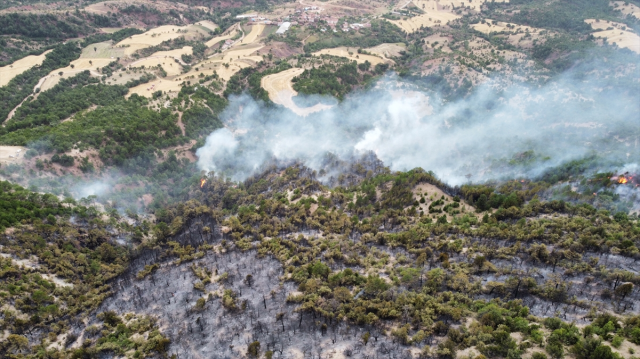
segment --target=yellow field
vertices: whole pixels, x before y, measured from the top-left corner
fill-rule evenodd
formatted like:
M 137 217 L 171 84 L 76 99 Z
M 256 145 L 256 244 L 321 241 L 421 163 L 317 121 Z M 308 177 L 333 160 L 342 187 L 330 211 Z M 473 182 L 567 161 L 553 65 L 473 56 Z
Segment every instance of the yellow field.
M 108 42 L 95 43 L 88 46 L 84 48 L 81 54 L 80 58 L 111 58 L 116 59 L 124 56 L 125 52 L 123 48 L 118 48 L 113 46 L 110 41 L 106 41 Z
M 332 106 L 321 104 L 317 104 L 314 106 L 306 108 L 300 108 L 294 103 L 292 98 L 298 94 L 293 88 L 291 80 L 295 77 L 303 73 L 305 69 L 299 68 L 293 68 L 281 72 L 263 77 L 261 81 L 261 86 L 269 93 L 269 97 L 274 103 L 279 104 L 291 110 L 295 113 L 301 116 L 305 116 L 311 113 L 330 108 Z
M 245 46 L 241 45 L 239 46 L 235 46 L 228 50 L 220 54 L 217 54 L 211 57 L 214 58 L 222 58 L 223 60 L 234 59 L 238 59 L 238 57 L 245 57 L 250 55 L 259 50 L 264 46 L 260 45 L 247 45 Z
M 213 31 L 218 28 L 218 25 L 208 20 L 204 20 L 197 23 L 196 24 L 204 27 L 212 31 Z
M 192 37 L 197 34 L 204 34 L 203 29 L 198 25 L 177 26 L 171 25 L 165 25 L 153 29 L 142 34 L 134 35 L 116 44 L 116 46 L 124 46 L 125 55 L 130 55 L 140 49 L 158 45 L 165 41 L 174 39 L 183 36 L 186 38 Z
M 479 23 L 471 25 L 474 29 L 483 33 L 488 34 L 492 32 L 503 32 L 501 31 L 510 32 L 514 32 L 518 31 L 534 33 L 538 33 L 541 29 L 531 27 L 527 26 L 509 23 L 495 21 L 493 20 L 487 20 L 491 21 L 492 25 Z
M 441 2 L 438 0 L 412 0 L 413 4 L 420 9 L 428 12 L 430 11 L 451 10 L 450 6 L 451 2 Z M 486 2 L 494 1 L 498 3 L 508 3 L 510 0 L 464 0 L 453 2 L 456 7 L 462 6 L 467 7 L 473 10 L 479 11 L 482 5 Z
M 38 56 L 31 55 L 16 61 L 9 65 L 0 68 L 0 87 L 7 85 L 11 79 L 28 70 L 32 67 L 36 65 L 40 65 L 45 60 L 46 54 L 52 50 L 49 50 Z
M 343 57 L 353 60 L 357 61 L 359 63 L 363 63 L 368 60 L 374 66 L 381 63 L 396 63 L 392 60 L 386 59 L 387 60 L 375 56 L 363 54 L 358 54 L 356 48 L 338 47 L 339 48 L 325 49 L 316 52 L 312 54 L 316 56 L 325 55 L 329 55 Z
M 631 3 L 626 2 L 626 6 L 624 1 L 615 1 L 610 3 L 611 6 L 618 5 L 614 8 L 620 10 L 622 14 L 627 15 L 631 15 L 639 19 L 640 19 L 640 7 L 637 6 Z
M 70 66 L 64 68 L 56 69 L 46 76 L 40 87 L 40 91 L 45 91 L 51 88 L 57 84 L 61 78 L 67 78 L 72 77 L 85 70 L 90 70 L 94 76 L 101 76 L 96 70 L 107 65 L 114 60 L 112 59 L 93 59 L 81 58 L 71 62 Z M 63 76 L 59 76 L 59 72 L 63 72 Z
M 400 56 L 400 51 L 406 50 L 406 45 L 403 43 L 385 43 L 369 48 L 365 49 L 366 51 L 388 58 L 395 56 Z
M 429 11 L 427 10 L 425 14 L 401 20 L 388 20 L 408 33 L 412 33 L 420 29 L 421 26 L 426 27 L 430 27 L 446 25 L 450 21 L 460 18 L 461 16 L 448 12 L 435 10 Z
M 114 33 L 125 28 L 121 27 L 119 28 L 100 28 L 101 31 L 105 33 Z
M 602 21 L 604 20 L 597 21 L 594 19 L 588 19 L 584 21 L 597 30 L 603 30 L 592 33 L 595 38 L 605 38 L 609 44 L 615 44 L 619 47 L 629 49 L 637 53 L 640 53 L 640 36 L 630 30 L 631 29 L 621 30 L 626 25 L 614 22 Z M 614 29 L 606 30 L 609 28 L 613 28 Z
M 218 36 L 213 38 L 205 43 L 205 44 L 207 47 L 211 47 L 220 42 L 231 38 L 234 36 L 235 36 L 235 31 L 232 31 L 232 32 L 226 35 Z
M 251 25 L 251 30 L 249 34 L 246 34 L 240 43 L 240 45 L 246 45 L 254 43 L 258 38 L 261 33 L 263 32 L 265 25 L 263 24 L 256 24 L 252 26 Z
M 175 76 L 182 73 L 182 66 L 176 63 L 174 59 L 180 59 L 181 55 L 186 54 L 192 54 L 192 47 L 186 46 L 181 49 L 177 49 L 168 51 L 159 51 L 146 58 L 133 62 L 128 66 L 139 67 L 143 66 L 148 67 L 154 67 L 161 64 L 163 68 L 166 71 L 168 76 Z
M 24 159 L 24 155 L 26 151 L 26 147 L 16 146 L 0 146 L 0 163 L 4 164 L 17 163 L 21 163 Z
M 215 71 L 222 80 L 228 81 L 232 76 L 243 68 L 251 66 L 244 58 L 239 60 L 226 61 L 210 59 L 193 66 L 192 70 L 171 80 L 165 79 L 157 79 L 146 84 L 142 84 L 133 88 L 131 88 L 127 97 L 134 93 L 146 97 L 151 97 L 153 92 L 160 90 L 166 92 L 179 92 L 181 88 L 180 84 L 188 79 L 190 82 L 197 82 L 201 73 L 205 76 L 212 75 Z M 225 67 L 222 63 L 229 63 L 229 67 Z M 246 59 L 254 59 L 255 57 L 247 57 Z M 167 67 L 163 66 L 168 73 Z M 198 68 L 197 72 L 194 68 Z

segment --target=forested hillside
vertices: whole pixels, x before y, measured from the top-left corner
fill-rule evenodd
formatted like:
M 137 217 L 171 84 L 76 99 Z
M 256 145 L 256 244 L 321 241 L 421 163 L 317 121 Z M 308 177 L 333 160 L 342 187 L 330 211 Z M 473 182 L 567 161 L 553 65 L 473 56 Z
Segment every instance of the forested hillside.
M 640 358 L 640 96 L 640 1 L 534 0 L 441 2 L 436 0 L 264 1 L 141 0 L 7 1 L 0 5 L 0 357 L 16 359 L 189 358 L 268 358 L 607 359 Z

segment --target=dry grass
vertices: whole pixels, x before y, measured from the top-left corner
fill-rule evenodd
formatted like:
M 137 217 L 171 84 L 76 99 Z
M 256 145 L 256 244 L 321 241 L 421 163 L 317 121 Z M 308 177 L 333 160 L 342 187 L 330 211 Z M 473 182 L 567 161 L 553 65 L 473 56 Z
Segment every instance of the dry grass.
M 462 16 L 452 13 L 449 5 L 444 5 L 437 1 L 433 0 L 414 0 L 413 2 L 415 6 L 421 9 L 426 13 L 424 14 L 400 20 L 388 20 L 398 26 L 408 33 L 412 33 L 420 29 L 421 26 L 430 27 L 446 25 L 450 21 L 460 18 Z
M 176 26 L 174 25 L 165 25 L 153 29 L 142 34 L 135 35 L 123 40 L 116 45 L 118 47 L 124 47 L 125 55 L 131 55 L 136 51 L 147 47 L 156 46 L 165 41 L 174 39 L 183 36 L 187 39 L 192 39 L 200 35 L 206 35 L 205 28 L 199 25 Z
M 524 32 L 537 33 L 543 30 L 537 28 L 521 25 L 491 20 L 487 20 L 486 24 L 479 23 L 471 25 L 474 29 L 483 33 L 488 34 L 494 32 Z
M 249 56 L 260 49 L 264 46 L 255 44 L 253 45 L 243 45 L 235 46 L 228 50 L 220 54 L 217 54 L 211 57 L 213 59 L 220 59 L 224 60 L 237 59 L 240 57 L 244 57 Z
M 366 49 L 366 51 L 379 55 L 383 57 L 388 58 L 398 56 L 400 56 L 400 52 L 406 50 L 406 45 L 403 43 L 384 43 L 377 46 Z
M 213 31 L 218 28 L 218 25 L 208 20 L 204 20 L 197 23 L 196 24 L 204 27 L 212 31 Z
M 100 28 L 100 29 L 102 32 L 111 34 L 123 29 L 122 27 L 118 28 Z
M 79 58 L 79 59 L 72 61 L 70 65 L 64 68 L 56 69 L 47 75 L 40 87 L 41 91 L 45 91 L 51 88 L 57 84 L 61 78 L 67 78 L 72 77 L 83 71 L 88 70 L 95 76 L 100 76 L 96 69 L 106 66 L 114 60 L 110 59 L 98 58 L 91 59 L 85 58 Z M 58 74 L 62 72 L 62 77 Z
M 9 65 L 0 68 L 0 87 L 7 85 L 13 78 L 26 71 L 36 65 L 40 65 L 45 60 L 46 54 L 52 50 L 49 50 L 38 56 L 31 55 L 16 61 Z
M 184 48 L 167 51 L 159 51 L 146 58 L 134 62 L 128 65 L 134 67 L 154 67 L 161 65 L 166 72 L 168 76 L 176 76 L 182 74 L 182 66 L 175 62 L 175 59 L 180 59 L 181 55 L 186 54 L 192 54 L 192 47 L 188 46 L 182 47 Z
M 246 45 L 253 44 L 258 38 L 263 31 L 266 25 L 262 24 L 253 24 L 255 25 L 251 26 L 251 30 L 249 34 L 245 34 L 245 36 L 240 43 L 240 45 Z
M 24 155 L 26 151 L 26 147 L 18 146 L 0 146 L 0 163 L 5 164 L 18 164 L 24 162 Z
M 329 55 L 343 57 L 353 60 L 357 61 L 359 63 L 363 63 L 366 61 L 368 61 L 374 66 L 381 63 L 395 63 L 393 60 L 385 59 L 376 56 L 357 53 L 357 48 L 339 47 L 338 48 L 326 49 L 321 50 L 312 54 L 316 56 L 325 55 Z
M 110 41 L 106 41 L 108 42 L 95 43 L 88 46 L 84 48 L 81 54 L 80 58 L 87 58 L 91 59 L 98 58 L 105 58 L 116 59 L 119 57 L 123 57 L 125 53 L 125 48 L 120 48 L 114 47 Z
M 602 38 L 606 39 L 608 43 L 617 45 L 618 47 L 630 49 L 630 50 L 640 54 L 640 36 L 639 36 L 628 28 L 623 24 L 607 21 L 591 19 L 584 20 L 596 30 L 603 30 L 592 33 L 597 38 Z
M 332 106 L 320 104 L 306 108 L 300 108 L 294 103 L 292 98 L 298 94 L 293 88 L 291 80 L 296 76 L 297 76 L 304 72 L 304 69 L 300 68 L 293 68 L 281 72 L 263 77 L 261 81 L 261 86 L 269 93 L 269 97 L 274 103 L 279 104 L 291 110 L 295 113 L 301 116 L 305 116 L 311 113 L 330 108 Z
M 207 47 L 211 47 L 220 42 L 231 38 L 235 35 L 235 31 L 234 31 L 229 34 L 215 37 L 205 43 L 205 44 Z
M 613 8 L 620 10 L 622 14 L 627 15 L 631 15 L 639 19 L 640 19 L 640 7 L 634 4 L 628 2 L 622 1 L 612 1 L 614 2 L 610 2 L 610 5 L 615 7 Z M 616 5 L 618 6 L 613 6 Z

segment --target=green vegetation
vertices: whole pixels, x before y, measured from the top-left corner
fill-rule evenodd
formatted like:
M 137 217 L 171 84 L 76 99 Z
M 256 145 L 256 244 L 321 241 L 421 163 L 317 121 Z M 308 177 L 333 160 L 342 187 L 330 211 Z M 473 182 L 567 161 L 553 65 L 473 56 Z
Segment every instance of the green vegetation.
M 0 88 L 0 118 L 7 119 L 9 112 L 19 104 L 24 99 L 34 91 L 34 87 L 38 83 L 39 79 L 47 75 L 55 69 L 68 66 L 71 61 L 79 57 L 81 50 L 75 42 L 69 42 L 65 44 L 57 46 L 51 53 L 47 54 L 45 59 L 41 66 L 33 68 L 17 76 L 10 81 L 8 85 Z
M 307 53 L 315 52 L 327 48 L 332 48 L 342 46 L 365 48 L 375 46 L 384 43 L 393 43 L 404 42 L 405 38 L 404 32 L 397 26 L 389 22 L 382 20 L 375 20 L 371 22 L 371 28 L 364 28 L 356 32 L 349 32 L 345 33 L 341 32 L 334 33 L 332 32 L 323 36 L 320 40 L 310 43 L 304 44 L 304 51 Z

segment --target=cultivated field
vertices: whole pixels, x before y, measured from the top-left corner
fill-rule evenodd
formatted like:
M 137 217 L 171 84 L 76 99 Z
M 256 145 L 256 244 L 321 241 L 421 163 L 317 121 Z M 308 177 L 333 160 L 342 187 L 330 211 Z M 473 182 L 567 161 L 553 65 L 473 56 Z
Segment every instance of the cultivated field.
M 231 38 L 234 36 L 235 36 L 235 31 L 232 31 L 232 32 L 226 35 L 218 36 L 213 38 L 205 43 L 205 44 L 207 47 L 211 47 L 220 42 Z
M 289 109 L 300 116 L 305 116 L 311 113 L 321 111 L 329 108 L 332 106 L 321 104 L 317 104 L 311 107 L 305 108 L 300 108 L 294 103 L 292 98 L 298 94 L 293 88 L 291 80 L 295 77 L 303 73 L 305 69 L 299 68 L 293 68 L 281 72 L 263 77 L 261 81 L 261 86 L 269 93 L 269 97 L 274 103 L 279 104 Z
M 426 11 L 426 14 L 400 20 L 388 20 L 408 33 L 412 33 L 418 30 L 422 27 L 432 27 L 446 25 L 450 21 L 460 18 L 461 16 L 445 11 L 431 10 L 433 11 Z
M 28 70 L 32 67 L 36 65 L 40 65 L 45 60 L 46 54 L 52 50 L 49 50 L 38 56 L 31 55 L 16 61 L 9 65 L 0 68 L 0 87 L 7 85 L 11 79 Z
M 400 52 L 406 50 L 406 45 L 403 43 L 385 43 L 369 48 L 365 49 L 366 51 L 388 58 L 398 56 L 400 56 Z
M 615 1 L 610 3 L 611 6 L 614 6 L 614 8 L 620 10 L 622 14 L 627 15 L 631 15 L 639 19 L 640 19 L 640 7 L 634 4 L 624 1 Z
M 21 163 L 24 159 L 24 155 L 26 151 L 26 147 L 16 146 L 0 146 L 0 163 L 5 164 L 17 163 Z
M 116 59 L 119 57 L 123 57 L 125 53 L 124 48 L 120 48 L 114 47 L 110 40 L 106 42 L 95 43 L 88 46 L 84 48 L 81 54 L 80 58 L 88 58 L 92 59 L 97 58 L 105 58 Z
M 97 69 L 106 66 L 115 59 L 93 58 L 94 59 L 83 58 L 79 58 L 79 59 L 72 61 L 70 65 L 64 68 L 56 69 L 46 76 L 40 87 L 40 91 L 45 91 L 51 88 L 57 84 L 61 78 L 67 78 L 72 77 L 83 71 L 88 70 L 95 76 L 101 76 L 101 74 L 97 72 Z M 63 72 L 63 76 L 60 76 L 59 72 Z
M 208 20 L 204 20 L 197 23 L 196 24 L 204 27 L 212 31 L 213 31 L 218 28 L 218 25 Z
M 132 5 L 143 6 L 154 8 L 162 12 L 167 12 L 172 9 L 179 10 L 185 10 L 188 6 L 178 2 L 172 3 L 173 2 L 154 0 L 128 0 L 124 1 L 120 0 L 115 0 L 113 1 L 106 1 L 88 5 L 84 10 L 91 13 L 101 14 L 105 15 L 109 13 L 118 13 L 118 6 L 123 6 Z
M 187 39 L 193 39 L 199 36 L 207 36 L 206 29 L 202 26 L 193 24 L 185 26 L 166 25 L 155 28 L 142 34 L 134 35 L 118 43 L 116 46 L 120 47 L 124 47 L 125 55 L 131 55 L 136 51 L 147 47 L 156 46 L 165 41 L 174 39 L 183 36 Z
M 524 32 L 537 33 L 542 30 L 537 28 L 527 26 L 509 23 L 492 20 L 487 20 L 486 24 L 481 23 L 473 24 L 472 27 L 476 30 L 481 32 L 487 34 L 494 32 Z
M 316 52 L 312 54 L 316 56 L 325 55 L 329 55 L 343 57 L 353 60 L 357 61 L 359 63 L 363 63 L 368 60 L 374 66 L 381 63 L 395 63 L 393 60 L 385 59 L 376 56 L 363 54 L 358 54 L 356 48 L 338 47 L 339 48 L 325 49 Z
M 144 66 L 145 68 L 154 67 L 161 65 L 166 72 L 168 76 L 175 76 L 182 73 L 182 66 L 174 61 L 177 59 L 181 62 L 181 55 L 186 54 L 192 54 L 192 46 L 186 46 L 182 48 L 168 51 L 159 51 L 146 58 L 134 62 L 128 65 L 134 67 L 140 67 Z
M 256 24 L 250 27 L 251 30 L 247 35 L 246 32 L 244 37 L 240 43 L 242 45 L 246 45 L 254 43 L 258 38 L 259 36 L 263 31 L 266 25 L 262 24 Z
M 614 44 L 622 48 L 626 48 L 637 53 L 640 53 L 640 36 L 633 32 L 623 24 L 601 20 L 600 21 L 593 19 L 584 20 L 596 30 L 603 30 L 592 33 L 594 37 L 606 39 L 609 44 Z

